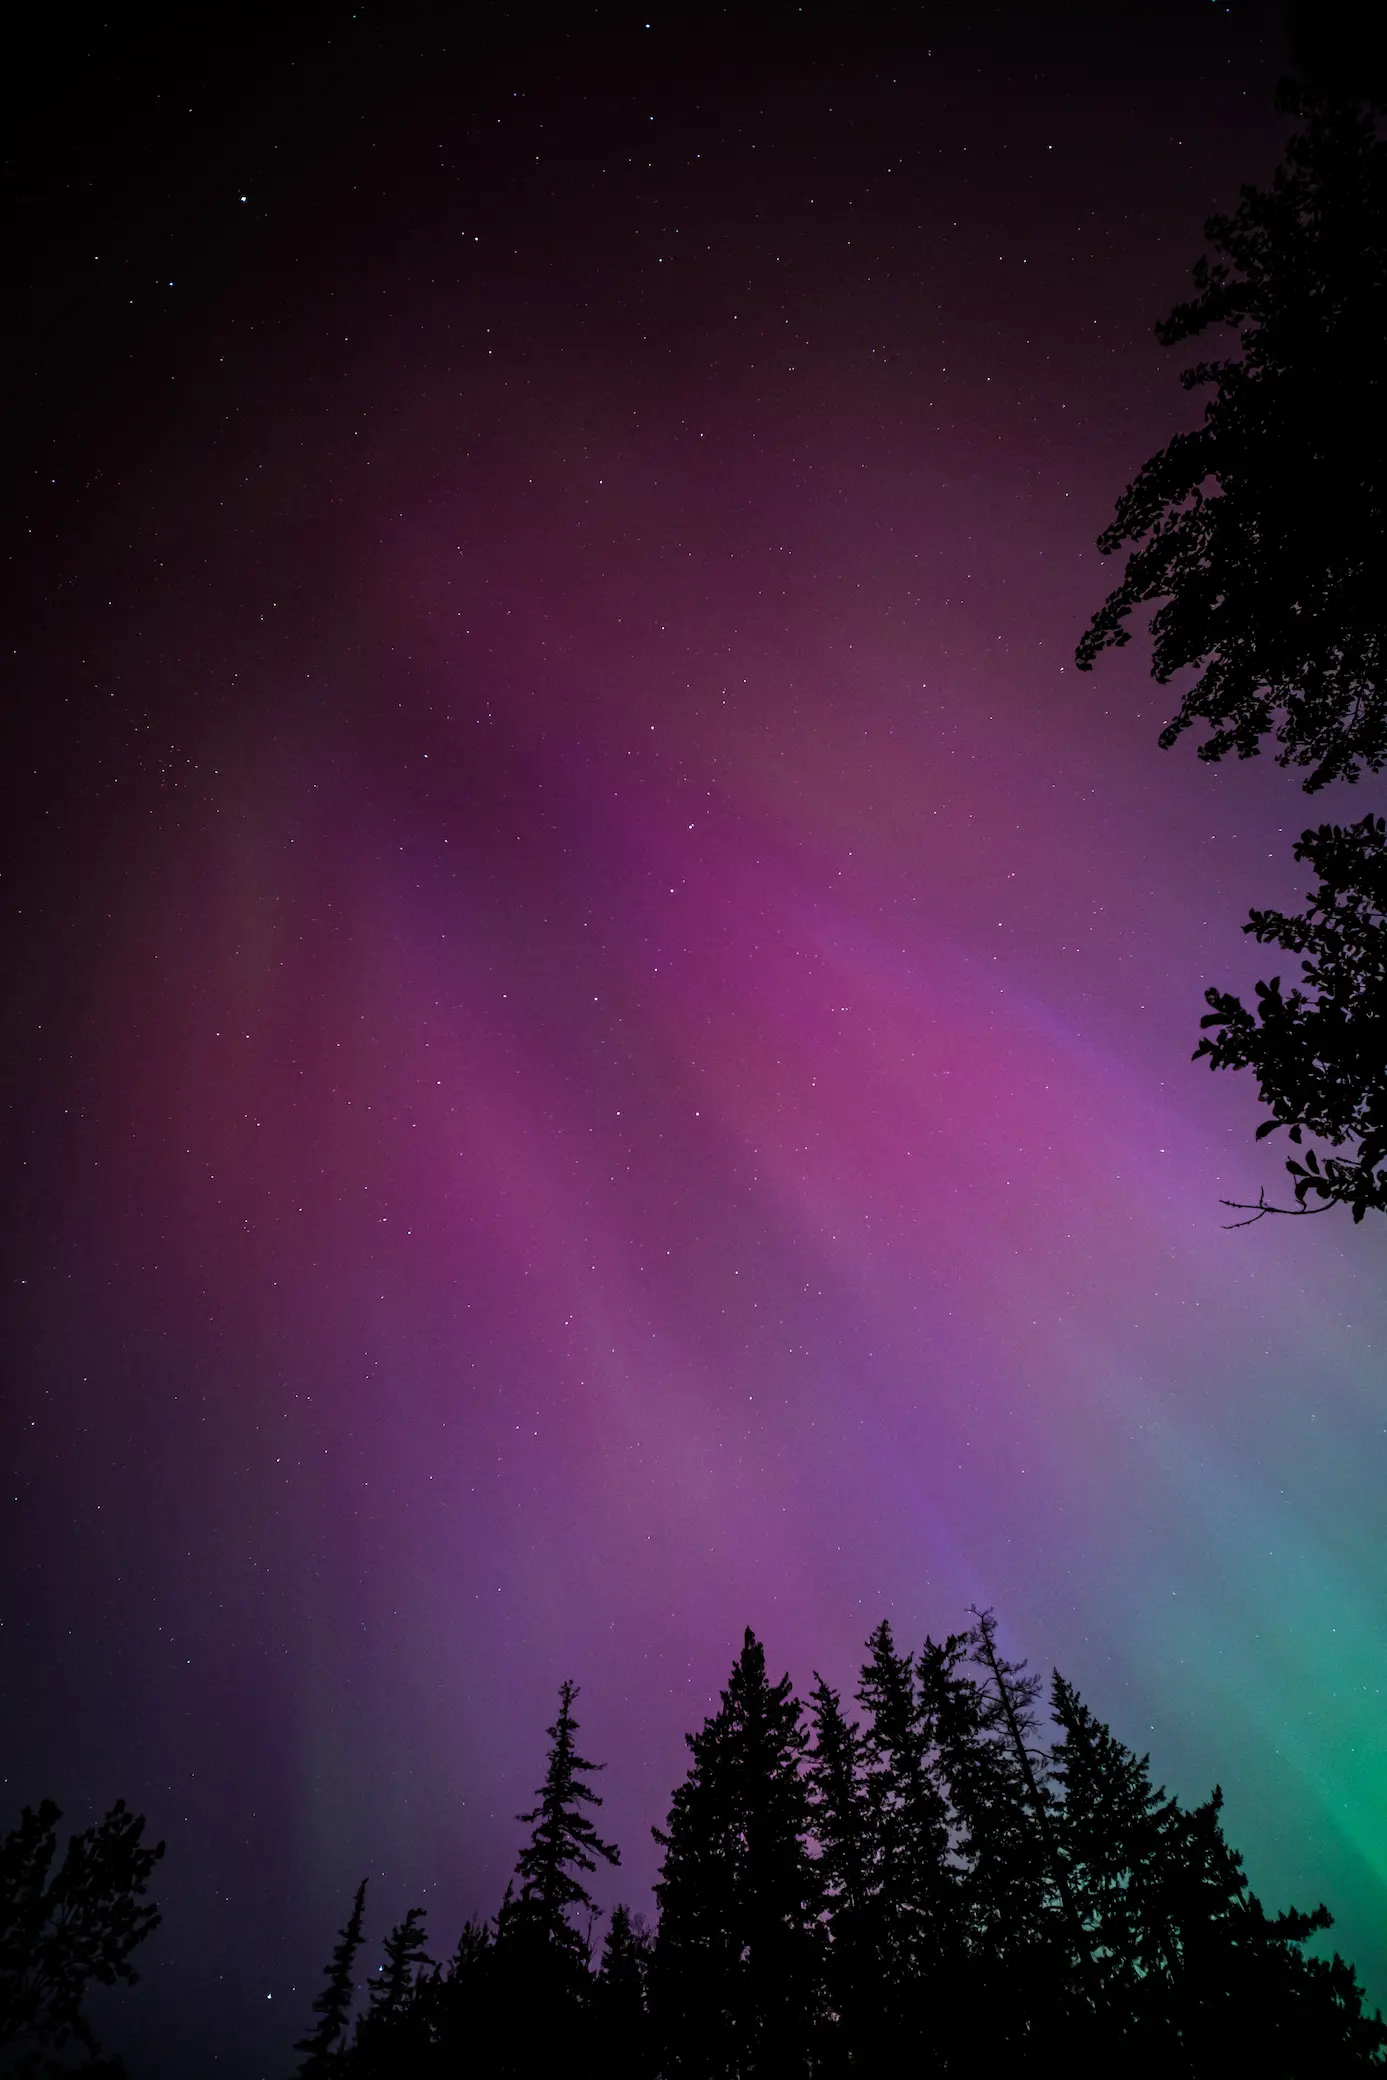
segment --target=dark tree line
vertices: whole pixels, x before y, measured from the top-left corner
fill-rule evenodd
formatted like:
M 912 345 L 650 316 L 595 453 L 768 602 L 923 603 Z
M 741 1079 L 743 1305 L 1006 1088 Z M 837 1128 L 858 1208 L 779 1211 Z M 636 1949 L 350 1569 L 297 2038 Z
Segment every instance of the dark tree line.
M 545 1776 L 513 1883 L 493 1920 L 468 1924 L 447 1960 L 431 1960 L 418 1908 L 393 1928 L 362 2004 L 355 1974 L 363 1937 L 364 1886 L 335 1948 L 298 2070 L 302 2080 L 471 2076 L 499 2080 L 816 2080 L 852 2076 L 1101 2073 L 1165 2080 L 1255 2072 L 1269 2080 L 1327 2080 L 1387 2065 L 1387 2027 L 1366 2013 L 1352 1967 L 1306 1948 L 1331 1923 L 1327 1911 L 1266 1913 L 1222 1832 L 1220 1791 L 1189 1810 L 1152 1782 L 1148 1761 L 1123 1745 L 1057 1673 L 1042 1723 L 1039 1680 L 1000 1653 L 990 1612 L 964 1633 L 903 1653 L 885 1622 L 872 1634 L 852 1708 L 819 1677 L 807 1705 L 768 1675 L 763 1647 L 748 1630 L 717 1711 L 687 1738 L 691 1762 L 657 1838 L 664 1851 L 654 1932 L 618 1906 L 601 1945 L 586 1876 L 618 1853 L 596 1835 L 589 1764 L 576 1751 L 572 1684 L 563 1685 Z
M 1279 105 L 1302 124 L 1268 188 L 1244 187 L 1236 210 L 1205 225 L 1212 256 L 1196 263 L 1193 295 L 1155 328 L 1163 344 L 1179 346 L 1230 327 L 1238 351 L 1197 361 L 1181 375 L 1186 390 L 1208 392 L 1202 425 L 1179 433 L 1136 474 L 1098 546 L 1106 555 L 1128 548 L 1124 577 L 1095 615 L 1076 652 L 1081 670 L 1132 639 L 1131 618 L 1147 609 L 1155 680 L 1183 688 L 1162 745 L 1202 723 L 1201 759 L 1252 758 L 1270 741 L 1280 764 L 1306 769 L 1306 791 L 1382 772 L 1387 756 L 1387 145 L 1380 135 L 1383 74 L 1333 63 L 1314 86 L 1283 84 Z M 1277 1209 L 1262 1194 L 1248 1213 L 1387 1210 L 1387 995 L 1380 819 L 1325 827 L 1303 833 L 1295 857 L 1312 862 L 1323 884 L 1300 917 L 1255 911 L 1246 929 L 1305 958 L 1298 985 L 1283 997 L 1279 977 L 1258 986 L 1255 1007 L 1210 988 L 1205 1024 L 1221 1030 L 1196 1050 L 1214 1068 L 1252 1068 L 1271 1115 L 1260 1132 L 1286 1127 L 1300 1150 L 1288 1160 L 1296 1205 Z

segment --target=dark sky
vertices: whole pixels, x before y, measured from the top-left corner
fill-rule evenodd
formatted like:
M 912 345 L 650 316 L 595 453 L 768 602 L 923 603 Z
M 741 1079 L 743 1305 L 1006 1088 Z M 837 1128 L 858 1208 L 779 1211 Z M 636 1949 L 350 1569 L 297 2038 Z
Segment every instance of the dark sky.
M 1274 166 L 1287 133 L 1271 97 L 1289 50 L 1277 9 L 1179 6 L 821 12 L 334 9 L 161 22 L 65 14 L 7 58 L 9 543 L 3 818 L 5 1271 L 0 1773 L 9 1807 L 52 1794 L 79 1824 L 123 1794 L 169 1843 L 144 1985 L 109 2010 L 137 2080 L 281 2074 L 358 1876 L 372 1873 L 374 1933 L 420 1900 L 441 1946 L 500 1897 L 561 1678 L 572 1675 L 624 1865 L 611 1896 L 649 1905 L 650 1833 L 749 1621 L 778 1669 L 845 1682 L 881 1615 L 909 1645 L 995 1603 L 1010 1650 L 1061 1668 L 1182 1796 L 1226 1786 L 1230 1834 L 1271 1906 L 1327 1899 L 1377 1998 L 1387 1992 L 1382 1357 L 1387 1315 L 1377 1238 L 1327 1220 L 1226 1233 L 1219 1201 L 1277 1181 L 1249 1093 L 1190 1064 L 1203 988 L 1260 972 L 1237 928 L 1249 905 L 1294 897 L 1302 797 L 1270 763 L 1214 770 L 1154 742 L 1167 711 L 1136 646 L 1081 678 L 1072 646 L 1111 578 L 1092 546 L 1132 470 L 1192 412 L 1151 327 L 1186 290 L 1206 215 Z

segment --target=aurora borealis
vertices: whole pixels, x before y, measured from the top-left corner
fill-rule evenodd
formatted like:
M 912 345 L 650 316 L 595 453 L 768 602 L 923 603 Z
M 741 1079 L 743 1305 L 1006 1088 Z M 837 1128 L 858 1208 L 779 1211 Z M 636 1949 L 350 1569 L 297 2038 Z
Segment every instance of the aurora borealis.
M 1225 1785 L 1229 1831 L 1268 1905 L 1327 1903 L 1375 2001 L 1387 1999 L 1386 1295 L 1379 1235 L 1335 1217 L 1228 1231 L 1220 1202 L 1280 1180 L 1280 1155 L 1252 1144 L 1256 1094 L 1190 1063 L 1204 988 L 1264 972 L 1238 930 L 1249 906 L 1297 895 L 1290 845 L 1312 809 L 1270 760 L 1214 770 L 1154 742 L 1170 706 L 1134 647 L 1081 678 L 1072 646 L 1111 577 L 1091 545 L 1132 471 L 1190 410 L 1150 326 L 1185 291 L 1204 216 L 1276 163 L 1277 16 L 1188 6 L 830 34 L 784 22 L 680 29 L 606 13 L 550 38 L 421 15 L 302 30 L 226 85 L 198 68 L 169 196 L 135 222 L 115 203 L 50 200 L 55 245 L 24 343 L 6 854 L 5 1792 L 11 1806 L 52 1794 L 75 1823 L 122 1794 L 168 1839 L 164 1927 L 109 2034 L 147 2074 L 279 2072 L 353 1884 L 371 1871 L 377 1925 L 421 1900 L 443 1944 L 505 1884 L 559 1681 L 572 1675 L 623 1867 L 609 1893 L 645 1907 L 669 1788 L 749 1622 L 778 1670 L 845 1683 L 883 1614 L 906 1644 L 994 1604 L 1012 1650 L 1062 1670 L 1182 1796 Z M 1313 815 L 1381 806 L 1367 785 Z M 76 266 L 90 208 L 105 248 Z

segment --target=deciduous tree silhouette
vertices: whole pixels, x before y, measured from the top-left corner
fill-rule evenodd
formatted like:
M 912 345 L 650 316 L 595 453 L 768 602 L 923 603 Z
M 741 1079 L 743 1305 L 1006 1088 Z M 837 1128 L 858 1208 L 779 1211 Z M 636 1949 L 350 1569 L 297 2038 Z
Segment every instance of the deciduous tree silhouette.
M 123 2070 L 118 2060 L 104 2060 L 82 2005 L 90 1985 L 134 1984 L 139 1976 L 130 1961 L 133 1951 L 160 1925 L 160 1910 L 144 1898 L 150 1874 L 165 1852 L 163 1842 L 149 1848 L 143 1841 L 144 1820 L 119 1801 L 99 1823 L 70 1837 L 62 1862 L 54 1873 L 60 1808 L 46 1800 L 36 1809 L 25 1808 L 18 1826 L 0 1842 L 0 2063 L 27 2076 L 69 2070 L 68 2052 L 86 2053 L 85 2071 L 117 2074 Z
M 1381 768 L 1387 759 L 1387 604 L 1381 574 L 1387 562 L 1387 388 L 1381 342 L 1387 335 L 1387 155 L 1369 108 L 1288 82 L 1279 89 L 1279 106 L 1303 121 L 1268 189 L 1245 187 L 1235 213 L 1209 219 L 1205 234 L 1217 257 L 1195 265 L 1195 295 L 1156 327 L 1162 343 L 1178 346 L 1222 325 L 1236 331 L 1239 354 L 1197 362 L 1180 378 L 1187 389 L 1210 389 L 1202 427 L 1178 434 L 1138 472 L 1098 544 L 1106 555 L 1132 544 L 1122 581 L 1096 613 L 1076 652 L 1080 669 L 1089 669 L 1104 648 L 1128 643 L 1132 612 L 1151 604 L 1152 672 L 1159 684 L 1191 673 L 1178 710 L 1160 736 L 1166 746 L 1201 720 L 1210 726 L 1200 757 L 1253 756 L 1272 735 L 1280 763 L 1308 768 L 1307 789 Z
M 1333 1149 L 1352 1148 L 1349 1155 L 1320 1155 L 1312 1147 L 1286 1163 L 1294 1182 L 1295 1208 L 1274 1208 L 1263 1199 L 1245 1210 L 1254 1221 L 1269 1212 L 1318 1212 L 1338 1203 L 1349 1206 L 1356 1222 L 1369 1210 L 1387 1212 L 1387 821 L 1370 815 L 1348 828 L 1328 824 L 1302 834 L 1294 858 L 1311 863 L 1321 880 L 1301 914 L 1255 909 L 1243 930 L 1301 956 L 1301 984 L 1283 996 L 1279 975 L 1256 985 L 1257 1008 L 1248 1010 L 1237 996 L 1210 988 L 1203 1027 L 1216 1029 L 1199 1043 L 1194 1058 L 1208 1057 L 1211 1068 L 1252 1068 L 1272 1116 L 1258 1128 L 1259 1139 L 1284 1126 L 1297 1146 L 1310 1133 Z
M 1200 428 L 1179 434 L 1137 474 L 1098 544 L 1106 555 L 1131 545 L 1123 578 L 1093 618 L 1076 651 L 1080 669 L 1090 669 L 1102 649 L 1131 641 L 1131 615 L 1149 605 L 1154 678 L 1185 681 L 1181 705 L 1159 739 L 1166 746 L 1199 721 L 1210 725 L 1199 757 L 1254 756 L 1271 737 L 1280 764 L 1305 768 L 1307 792 L 1387 764 L 1387 447 L 1387 146 L 1366 95 L 1382 85 L 1328 60 L 1336 47 L 1299 20 L 1298 45 L 1319 50 L 1312 86 L 1282 83 L 1278 104 L 1302 123 L 1268 189 L 1244 187 L 1238 209 L 1205 225 L 1215 257 L 1196 263 L 1194 295 L 1156 328 L 1164 344 L 1180 345 L 1224 325 L 1237 333 L 1238 354 L 1196 362 L 1180 380 L 1211 392 Z M 1304 919 L 1254 911 L 1248 930 L 1313 957 L 1304 971 L 1312 989 L 1281 997 L 1279 979 L 1257 984 L 1258 1010 L 1211 988 L 1199 1054 L 1215 1068 L 1253 1067 L 1273 1116 L 1260 1131 L 1313 1132 L 1342 1156 L 1312 1149 L 1290 1160 L 1295 1206 L 1226 1201 L 1254 1221 L 1269 1213 L 1387 1210 L 1387 1060 L 1382 1049 L 1383 939 L 1379 827 L 1370 819 L 1346 832 L 1329 825 L 1303 835 L 1295 856 L 1314 858 L 1326 882 Z

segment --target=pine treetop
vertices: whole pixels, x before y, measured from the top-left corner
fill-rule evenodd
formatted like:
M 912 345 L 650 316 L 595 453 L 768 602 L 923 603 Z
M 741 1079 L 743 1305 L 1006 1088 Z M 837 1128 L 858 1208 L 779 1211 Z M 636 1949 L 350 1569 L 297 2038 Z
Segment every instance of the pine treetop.
M 601 1798 L 583 1779 L 604 1767 L 581 1757 L 574 1742 L 578 1726 L 572 1708 L 579 1691 L 574 1683 L 566 1680 L 560 1687 L 560 1714 L 547 1730 L 550 1746 L 546 1775 L 535 1807 L 516 1817 L 534 1830 L 516 1862 L 522 1914 L 537 1918 L 545 1940 L 568 1945 L 577 1938 L 566 1916 L 576 1906 L 594 1917 L 598 1910 L 577 1872 L 593 1873 L 600 1859 L 614 1866 L 620 1863 L 619 1849 L 601 1839 L 586 1807 L 601 1807 Z

